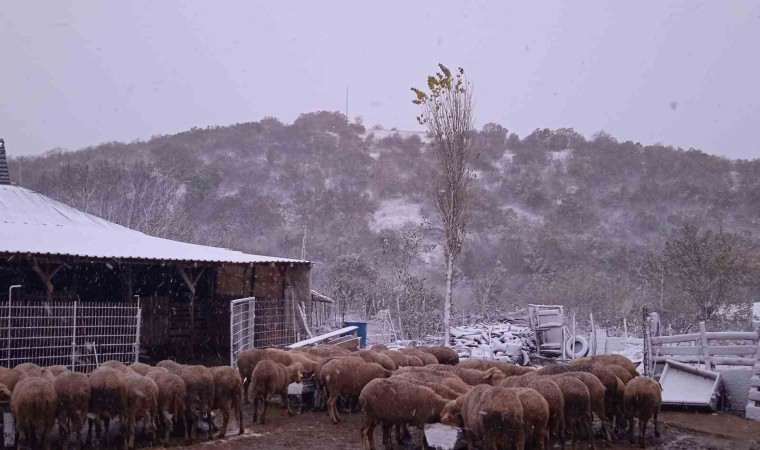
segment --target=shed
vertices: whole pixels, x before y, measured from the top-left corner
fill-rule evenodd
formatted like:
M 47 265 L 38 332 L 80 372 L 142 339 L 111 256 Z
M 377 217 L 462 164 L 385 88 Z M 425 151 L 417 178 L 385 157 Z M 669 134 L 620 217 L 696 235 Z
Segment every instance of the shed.
M 12 185 L 7 170 L 4 147 L 0 142 L 0 292 L 6 293 L 11 285 L 22 285 L 20 292 L 14 292 L 14 299 L 51 302 L 74 300 L 82 302 L 131 302 L 138 296 L 143 310 L 140 337 L 143 356 L 150 360 L 172 358 L 187 362 L 225 362 L 230 344 L 229 327 L 229 301 L 240 297 L 256 297 L 257 331 L 261 338 L 256 341 L 256 346 L 284 346 L 300 339 L 304 331 L 295 314 L 297 303 L 311 307 L 311 262 L 302 260 L 248 254 L 233 250 L 194 244 L 151 236 L 86 213 L 23 187 Z

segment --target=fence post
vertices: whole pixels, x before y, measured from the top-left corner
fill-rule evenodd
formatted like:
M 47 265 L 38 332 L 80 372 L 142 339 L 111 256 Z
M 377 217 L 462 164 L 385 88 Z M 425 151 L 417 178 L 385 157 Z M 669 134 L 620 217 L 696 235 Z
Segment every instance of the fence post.
M 708 340 L 706 336 L 706 326 L 704 321 L 701 321 L 699 325 L 700 329 L 700 333 L 702 349 L 702 354 L 704 357 L 704 362 L 706 370 L 713 370 L 712 360 L 710 352 L 708 346 Z
M 73 307 L 73 316 L 72 329 L 71 352 L 71 370 L 75 372 L 76 350 L 76 342 L 77 310 L 78 302 L 74 300 Z
M 230 367 L 237 368 L 235 363 L 234 354 L 234 301 L 231 301 L 230 304 Z
M 136 311 L 136 328 L 134 348 L 135 356 L 134 362 L 139 362 L 140 341 L 141 333 L 141 309 L 139 297 L 138 296 Z

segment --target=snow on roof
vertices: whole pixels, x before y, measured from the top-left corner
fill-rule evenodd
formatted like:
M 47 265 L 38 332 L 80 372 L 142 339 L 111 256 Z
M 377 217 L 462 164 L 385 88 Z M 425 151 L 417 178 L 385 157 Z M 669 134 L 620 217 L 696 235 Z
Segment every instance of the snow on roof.
M 230 263 L 268 263 L 273 262 L 296 263 L 308 263 L 307 261 L 265 256 L 251 255 L 229 249 L 186 243 L 147 235 L 143 233 L 108 221 L 76 209 L 25 188 L 9 185 L 0 185 L 0 253 L 40 254 L 47 255 L 65 255 L 95 258 Z

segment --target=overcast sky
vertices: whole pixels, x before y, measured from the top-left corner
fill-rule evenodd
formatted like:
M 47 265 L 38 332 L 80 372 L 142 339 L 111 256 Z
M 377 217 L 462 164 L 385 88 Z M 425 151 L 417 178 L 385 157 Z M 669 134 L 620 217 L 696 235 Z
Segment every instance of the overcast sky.
M 343 110 L 349 87 L 349 117 L 362 116 L 365 124 L 418 130 L 410 86 L 420 85 L 438 62 L 465 68 L 475 87 L 477 126 L 494 121 L 523 136 L 540 127 L 572 127 L 588 136 L 603 129 L 620 139 L 698 148 L 710 153 L 743 158 L 760 157 L 757 129 L 760 117 L 760 1 L 729 1 L 531 2 L 421 1 L 345 2 L 315 1 L 145 1 L 107 2 L 58 0 L 44 3 L 4 0 L 0 15 L 0 131 L 12 156 L 38 154 L 56 147 L 75 149 L 108 141 L 126 141 L 182 131 L 194 126 L 225 125 L 273 116 L 289 122 L 305 111 Z

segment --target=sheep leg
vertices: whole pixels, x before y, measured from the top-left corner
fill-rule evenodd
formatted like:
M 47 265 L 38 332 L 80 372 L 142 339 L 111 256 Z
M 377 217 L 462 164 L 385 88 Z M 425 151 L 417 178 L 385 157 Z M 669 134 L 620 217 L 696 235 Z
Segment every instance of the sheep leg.
M 365 413 L 362 414 L 362 422 L 360 430 L 360 434 L 361 450 L 367 450 L 367 443 L 369 439 L 369 446 L 370 450 L 374 450 L 373 445 L 372 438 L 374 429 L 373 420 Z M 369 429 L 372 428 L 372 431 Z
M 630 444 L 634 444 L 634 437 L 633 433 L 634 425 L 634 419 L 631 415 L 628 418 L 628 428 L 629 440 Z
M 585 421 L 586 431 L 589 441 L 590 448 L 596 450 L 595 439 L 595 435 L 593 431 L 593 415 L 589 414 L 588 420 Z M 604 427 L 603 429 L 604 432 Z M 604 426 L 604 422 L 603 425 Z
M 129 449 L 134 448 L 135 421 L 134 416 L 130 414 L 127 421 L 127 448 Z
M 225 407 L 221 408 L 222 417 L 223 419 L 221 428 L 217 436 L 219 438 L 224 438 L 226 434 L 227 429 L 230 415 L 229 406 L 230 405 L 225 405 Z
M 234 405 L 237 419 L 239 426 L 239 434 L 244 434 L 243 413 L 241 401 L 239 398 L 236 398 Z
M 260 398 L 258 394 L 254 396 L 253 401 L 253 424 L 255 425 L 257 420 L 258 414 L 258 406 Z
M 401 431 L 401 426 L 397 424 L 398 425 L 393 426 L 395 437 L 398 444 L 402 444 L 403 442 L 403 437 Z
M 262 403 L 263 401 L 262 409 L 259 420 L 261 424 L 265 424 L 266 413 L 268 408 L 268 405 L 270 401 L 270 395 L 267 395 L 263 398 Z
M 392 450 L 393 446 L 391 438 L 391 429 L 392 425 L 391 424 L 383 423 L 382 428 L 383 426 L 383 442 L 385 450 Z
M 286 392 L 281 394 L 281 399 L 284 405 L 289 416 L 293 416 L 296 414 L 295 413 L 292 408 L 291 402 L 289 400 L 289 396 Z
M 525 448 L 526 436 L 523 427 L 517 427 L 514 433 L 515 437 L 514 441 L 516 450 L 524 450 Z M 498 450 L 496 443 L 497 442 L 493 442 L 494 450 Z
M 655 412 L 653 417 L 653 421 L 654 431 L 655 437 L 659 438 L 660 437 L 660 433 L 658 425 L 659 425 L 658 418 L 658 412 Z
M 337 409 L 337 393 L 330 393 L 330 396 L 327 401 L 327 407 L 330 414 L 331 420 L 332 418 L 333 423 L 337 424 L 340 420 Z
M 646 427 L 649 419 L 647 418 L 640 418 L 639 421 L 639 445 L 641 448 L 645 448 L 645 437 Z

